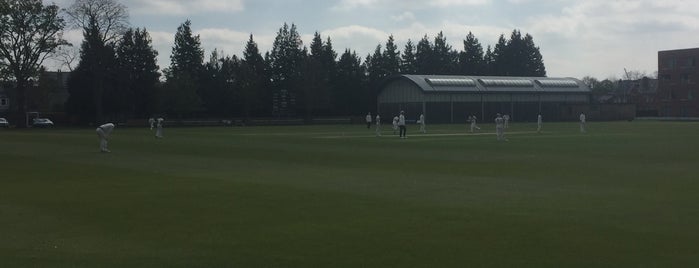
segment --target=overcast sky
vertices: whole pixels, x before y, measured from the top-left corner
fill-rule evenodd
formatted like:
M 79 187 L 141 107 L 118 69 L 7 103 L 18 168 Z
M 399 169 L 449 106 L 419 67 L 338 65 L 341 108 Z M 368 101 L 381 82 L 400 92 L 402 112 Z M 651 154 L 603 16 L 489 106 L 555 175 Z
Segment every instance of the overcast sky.
M 253 35 L 262 52 L 269 51 L 278 30 L 285 22 L 296 24 L 305 46 L 309 44 L 314 32 L 318 31 L 324 39 L 330 37 L 339 55 L 347 48 L 354 50 L 363 58 L 379 44 L 384 45 L 389 35 L 393 34 L 401 51 L 408 39 L 418 42 L 425 34 L 432 39 L 439 31 L 443 31 L 448 41 L 455 49 L 463 50 L 463 39 L 471 30 L 484 46 L 495 44 L 500 34 L 508 36 L 515 28 L 532 35 L 540 48 L 549 77 L 572 77 L 581 78 L 588 75 L 599 78 L 622 77 L 625 69 L 653 74 L 657 69 L 657 51 L 699 47 L 699 1 L 691 0 L 489 0 L 226 0 L 117 0 L 128 7 L 131 27 L 147 28 L 159 53 L 159 64 L 161 69 L 168 66 L 176 28 L 187 19 L 191 19 L 193 31 L 201 36 L 202 45 L 208 55 L 215 47 L 228 55 L 241 55 L 249 34 Z M 81 31 L 71 30 L 65 33 L 65 38 L 79 47 L 82 36 Z M 60 7 L 68 7 L 74 0 L 54 0 Z

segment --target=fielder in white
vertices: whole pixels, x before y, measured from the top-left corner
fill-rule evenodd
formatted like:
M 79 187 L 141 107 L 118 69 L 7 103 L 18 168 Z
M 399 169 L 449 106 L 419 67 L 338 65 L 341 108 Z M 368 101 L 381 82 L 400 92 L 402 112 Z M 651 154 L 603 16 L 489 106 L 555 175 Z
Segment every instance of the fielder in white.
M 425 118 L 424 114 L 420 114 L 419 119 L 420 126 L 420 130 L 422 133 L 426 133 L 426 129 Z
M 393 119 L 392 126 L 393 124 L 393 133 L 394 135 L 397 130 L 398 130 L 398 126 L 399 118 L 400 117 L 396 116 Z
M 108 149 L 108 140 L 115 126 L 115 125 L 111 123 L 107 123 L 100 126 L 96 129 L 96 132 L 100 140 L 100 151 L 103 152 L 108 153 L 112 152 Z
M 163 128 L 164 120 L 163 118 L 159 118 L 157 119 L 156 132 L 155 137 L 158 138 L 163 138 Z
M 473 133 L 474 131 L 474 129 L 476 129 L 480 130 L 481 128 L 476 125 L 476 120 L 477 122 L 476 116 L 469 116 L 469 120 L 471 124 L 470 125 L 470 132 Z
M 507 140 L 504 136 L 504 120 L 502 116 L 498 113 L 496 119 L 495 117 L 496 130 L 497 140 L 500 141 Z
M 504 121 L 504 127 L 505 129 L 509 128 L 509 122 L 510 118 L 509 115 L 505 114 L 503 117 Z
M 367 129 L 370 129 L 372 121 L 372 118 L 371 113 L 368 113 L 365 118 L 367 126 Z
M 153 130 L 155 122 L 155 119 L 153 118 L 149 118 L 148 122 L 150 126 L 150 130 Z
M 379 114 L 377 114 L 375 119 L 376 121 L 376 135 L 377 137 L 381 136 L 381 119 Z
M 407 138 L 407 134 L 406 123 L 404 113 L 404 111 L 401 111 L 399 117 L 398 125 L 399 127 L 399 137 L 403 139 Z
M 540 133 L 542 128 L 542 117 L 540 113 L 537 117 L 537 133 Z
M 585 127 L 586 121 L 586 117 L 584 113 L 581 113 L 579 117 L 580 123 L 580 131 L 581 133 L 585 133 L 586 131 Z

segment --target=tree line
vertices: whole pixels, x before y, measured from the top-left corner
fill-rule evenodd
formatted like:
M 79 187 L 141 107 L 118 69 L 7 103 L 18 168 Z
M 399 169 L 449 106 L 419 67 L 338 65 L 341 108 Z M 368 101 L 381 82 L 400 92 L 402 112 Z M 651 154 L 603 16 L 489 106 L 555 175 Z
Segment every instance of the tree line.
M 373 52 L 361 58 L 355 51 L 348 48 L 338 55 L 330 37 L 322 37 L 317 31 L 309 45 L 304 44 L 295 24 L 284 24 L 278 31 L 271 50 L 262 54 L 251 33 L 241 57 L 234 55 L 224 55 L 216 49 L 205 56 L 199 36 L 193 33 L 191 21 L 187 20 L 177 28 L 169 66 L 161 71 L 156 62 L 157 52 L 146 28 L 129 28 L 127 8 L 114 0 L 76 0 L 65 12 L 67 19 L 63 20 L 58 13 L 50 13 L 60 21 L 59 28 L 69 25 L 82 30 L 84 38 L 80 48 L 79 62 L 68 82 L 70 97 L 65 106 L 67 112 L 86 123 L 149 117 L 157 114 L 183 118 L 188 117 L 303 117 L 360 115 L 375 109 L 378 86 L 388 77 L 399 74 L 473 75 L 500 76 L 547 76 L 541 54 L 531 35 L 515 29 L 507 39 L 503 33 L 495 45 L 484 47 L 472 32 L 467 33 L 461 49 L 451 47 L 442 31 L 433 38 L 426 35 L 416 43 L 409 39 L 401 51 L 392 35 L 382 44 L 378 44 Z M 7 9 L 24 12 L 35 12 L 27 6 L 43 6 L 40 0 L 0 0 Z M 56 47 L 46 48 L 45 54 L 50 54 L 64 42 L 56 35 Z M 4 29 L 9 25 L 12 21 L 0 20 Z M 9 57 L 1 54 L 2 62 L 9 62 Z M 47 5 L 52 10 L 56 9 L 54 5 Z M 3 8 L 2 18 L 7 17 Z

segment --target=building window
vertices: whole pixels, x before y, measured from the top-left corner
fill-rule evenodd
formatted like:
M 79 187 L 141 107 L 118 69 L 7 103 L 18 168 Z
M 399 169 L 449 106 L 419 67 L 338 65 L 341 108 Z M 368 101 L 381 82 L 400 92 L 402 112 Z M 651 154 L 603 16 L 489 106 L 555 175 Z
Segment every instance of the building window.
M 688 74 L 681 74 L 681 82 L 684 84 L 688 84 L 690 81 L 690 75 Z
M 676 59 L 674 58 L 670 58 L 672 59 L 667 59 L 665 62 L 665 68 L 669 69 L 673 69 L 674 68 L 676 64 Z
M 4 98 L 0 98 L 0 106 L 7 106 L 8 104 L 8 99 Z

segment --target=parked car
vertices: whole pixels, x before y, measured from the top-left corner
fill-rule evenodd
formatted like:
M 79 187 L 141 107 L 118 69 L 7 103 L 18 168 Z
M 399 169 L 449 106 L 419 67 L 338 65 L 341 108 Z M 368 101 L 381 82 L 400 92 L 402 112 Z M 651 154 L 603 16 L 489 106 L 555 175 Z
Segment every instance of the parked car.
M 35 127 L 53 127 L 54 125 L 54 124 L 50 119 L 46 118 L 34 118 L 33 121 L 32 125 Z
M 0 127 L 9 128 L 9 122 L 4 118 L 0 118 Z

